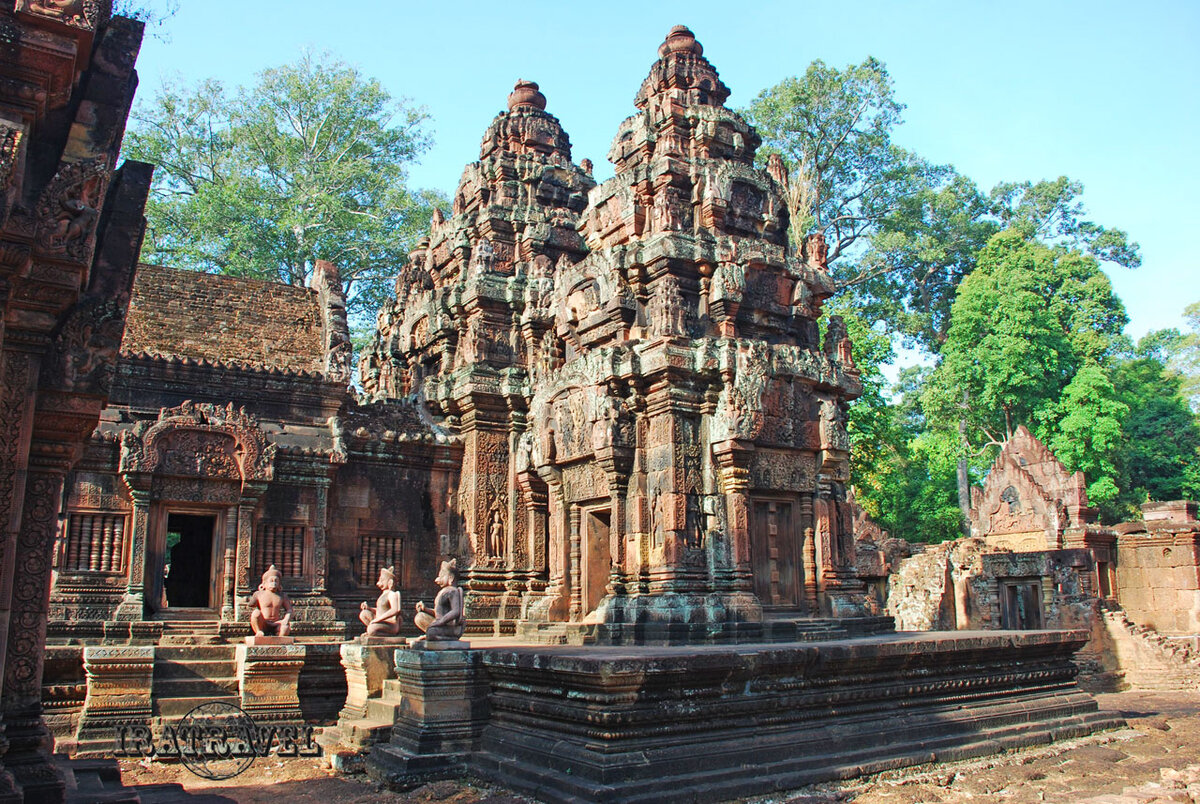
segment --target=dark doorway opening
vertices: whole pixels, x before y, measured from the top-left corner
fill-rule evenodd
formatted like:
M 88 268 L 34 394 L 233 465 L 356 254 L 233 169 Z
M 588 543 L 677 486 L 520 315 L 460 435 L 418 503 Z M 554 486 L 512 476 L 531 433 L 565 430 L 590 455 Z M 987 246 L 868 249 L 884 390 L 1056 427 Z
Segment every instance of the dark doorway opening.
M 1036 630 L 1044 627 L 1041 606 L 1041 579 L 1024 579 L 1013 581 L 1002 581 L 1000 585 L 1001 607 L 1001 628 L 1008 630 Z
M 212 553 L 216 516 L 211 516 L 173 513 L 168 515 L 165 553 L 164 588 L 167 608 L 211 608 Z

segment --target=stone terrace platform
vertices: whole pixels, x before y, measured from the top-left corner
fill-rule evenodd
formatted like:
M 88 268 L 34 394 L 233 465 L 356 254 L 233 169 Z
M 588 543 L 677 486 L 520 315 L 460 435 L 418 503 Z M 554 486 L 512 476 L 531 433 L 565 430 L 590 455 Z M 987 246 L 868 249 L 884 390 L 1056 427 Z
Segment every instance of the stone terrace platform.
M 520 646 L 504 640 L 475 640 L 478 692 L 486 695 L 488 705 L 471 707 L 474 728 L 458 728 L 457 735 L 478 734 L 473 743 L 458 742 L 462 764 L 477 775 L 550 802 L 712 801 L 797 788 L 803 785 L 929 762 L 985 755 L 1016 747 L 1045 743 L 1120 726 L 1120 717 L 1098 711 L 1095 700 L 1076 686 L 1072 655 L 1086 642 L 1087 633 L 1062 631 L 980 632 L 897 634 L 809 643 L 662 647 Z M 418 767 L 416 741 L 399 720 L 390 744 L 376 746 L 367 762 L 370 774 L 400 789 L 432 777 L 405 774 Z

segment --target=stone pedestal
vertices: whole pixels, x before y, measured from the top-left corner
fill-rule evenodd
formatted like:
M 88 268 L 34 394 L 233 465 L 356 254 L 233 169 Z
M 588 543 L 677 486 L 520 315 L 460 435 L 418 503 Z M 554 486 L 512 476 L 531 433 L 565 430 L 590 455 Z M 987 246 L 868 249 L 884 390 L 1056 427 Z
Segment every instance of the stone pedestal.
M 251 646 L 267 646 L 290 645 L 295 644 L 295 639 L 289 636 L 259 635 L 245 636 L 245 644 Z
M 363 753 L 373 745 L 390 739 L 397 712 L 401 705 L 402 697 L 395 680 L 394 663 L 395 646 L 369 644 L 374 641 L 383 640 L 406 642 L 402 637 L 362 637 L 357 641 L 340 645 L 341 663 L 345 671 L 347 690 L 346 702 L 339 714 L 337 726 L 323 731 L 319 738 L 328 764 L 339 771 L 357 770 L 361 767 Z
M 399 690 L 400 703 L 389 744 L 373 746 L 366 763 L 367 774 L 394 789 L 406 789 L 433 779 L 449 777 L 462 772 L 472 752 L 477 748 L 482 730 L 488 719 L 488 688 L 479 652 L 464 650 L 422 650 L 400 649 L 395 651 L 396 681 L 387 684 Z
M 382 694 L 384 680 L 395 677 L 393 661 L 395 647 L 365 645 L 356 642 L 341 644 L 341 663 L 345 669 L 347 685 L 347 696 L 345 705 L 339 713 L 339 722 L 366 717 L 369 699 L 378 698 Z
M 301 644 L 281 645 L 246 645 L 236 647 L 236 660 L 241 706 L 256 722 L 302 721 L 298 692 L 299 678 L 305 660 L 305 646 Z
M 77 746 L 75 757 L 111 756 L 114 744 L 115 729 L 119 725 L 148 725 L 153 715 L 151 694 L 154 669 L 154 646 L 84 647 L 83 661 L 87 684 L 87 693 L 75 739 Z

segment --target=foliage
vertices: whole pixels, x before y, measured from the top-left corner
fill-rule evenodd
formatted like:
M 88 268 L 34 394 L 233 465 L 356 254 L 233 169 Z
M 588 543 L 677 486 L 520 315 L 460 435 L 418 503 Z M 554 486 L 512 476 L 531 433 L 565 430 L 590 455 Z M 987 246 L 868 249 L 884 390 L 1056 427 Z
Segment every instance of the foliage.
M 1002 443 L 1020 424 L 1038 421 L 1036 414 L 1058 398 L 1085 360 L 1103 362 L 1121 346 L 1121 332 L 1127 320 L 1124 309 L 1094 258 L 1061 247 L 1053 248 L 1026 238 L 1020 231 L 1010 230 L 995 235 L 980 253 L 975 270 L 963 281 L 952 309 L 952 319 L 940 364 L 924 400 L 933 420 L 948 430 L 966 418 L 969 442 L 977 446 Z
M 812 231 L 824 232 L 829 246 L 828 259 L 833 265 L 855 241 L 867 234 L 911 192 L 932 167 L 892 143 L 891 137 L 904 106 L 895 100 L 890 76 L 882 63 L 870 57 L 859 65 L 850 65 L 841 71 L 814 60 L 802 77 L 790 77 L 759 94 L 743 112 L 763 138 L 762 159 L 775 152 L 781 156 L 789 172 L 789 184 L 803 190 L 793 195 L 803 201 L 803 207 L 791 209 L 793 234 L 798 238 Z
M 229 93 L 219 82 L 207 81 L 195 87 L 168 86 L 135 114 L 136 125 L 126 141 L 127 156 L 157 164 L 151 202 L 147 205 L 148 234 L 141 259 L 184 268 L 246 276 L 303 285 L 320 258 L 337 264 L 347 287 L 351 317 L 361 320 L 386 296 L 394 267 L 401 264 L 414 238 L 427 226 L 436 195 L 408 191 L 405 167 L 429 147 L 424 110 L 392 99 L 379 83 L 341 62 L 304 56 L 297 63 L 263 71 L 254 86 Z
M 1190 409 L 1182 391 L 1182 380 L 1166 366 L 1158 353 L 1158 333 L 1150 333 L 1140 341 L 1134 354 L 1116 363 L 1112 372 L 1114 386 L 1118 397 L 1130 410 L 1123 423 L 1122 468 L 1119 495 L 1113 506 L 1121 518 L 1137 515 L 1137 506 L 1148 500 L 1200 499 L 1200 432 L 1200 423 Z
M 1070 472 L 1083 471 L 1089 482 L 1087 491 L 1090 504 L 1103 507 L 1109 506 L 1116 501 L 1119 493 L 1117 485 L 1120 451 L 1126 445 L 1121 423 L 1130 412 L 1129 406 L 1118 399 L 1116 391 L 1106 372 L 1097 363 L 1089 361 L 1082 366 L 1063 390 L 1060 397 L 1043 407 L 1037 414 L 1042 423 L 1038 436 Z
M 882 62 L 872 58 L 840 70 L 815 60 L 802 76 L 789 78 L 762 92 L 742 111 L 763 137 L 760 160 L 779 153 L 787 169 L 787 192 L 794 244 L 813 231 L 825 233 L 831 271 L 840 288 L 849 289 L 866 316 L 884 321 L 889 331 L 935 353 L 947 338 L 950 311 L 958 284 L 974 267 L 976 255 L 996 232 L 1012 228 L 1030 239 L 1076 248 L 1099 259 L 1130 267 L 1140 264 L 1138 248 L 1123 232 L 1085 220 L 1081 184 L 1066 177 L 1036 182 L 1004 182 L 985 194 L 951 166 L 937 165 L 895 145 L 892 138 L 905 106 L 896 100 L 892 80 Z
M 1165 365 L 1170 374 L 1178 378 L 1180 386 L 1179 392 L 1189 403 L 1193 411 L 1200 414 L 1200 301 L 1189 305 L 1185 310 L 1184 315 L 1188 331 L 1184 332 L 1174 328 L 1154 331 L 1147 334 L 1138 344 L 1138 353 L 1145 357 L 1153 357 Z

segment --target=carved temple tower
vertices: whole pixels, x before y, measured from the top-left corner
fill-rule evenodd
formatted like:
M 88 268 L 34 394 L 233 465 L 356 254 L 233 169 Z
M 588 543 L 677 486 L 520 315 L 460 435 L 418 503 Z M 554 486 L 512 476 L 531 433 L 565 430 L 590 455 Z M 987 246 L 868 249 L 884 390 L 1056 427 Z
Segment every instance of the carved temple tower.
M 480 161 L 466 168 L 449 221 L 438 220 L 401 275 L 395 308 L 381 313 L 376 347 L 363 361 L 364 386 L 379 398 L 415 395 L 465 442 L 458 493 L 448 500 L 462 529 L 448 546 L 468 562 L 469 615 L 528 623 L 596 623 L 598 637 L 612 639 L 752 635 L 766 608 L 797 616 L 860 614 L 861 587 L 854 575 L 852 525 L 844 490 L 849 471 L 844 405 L 861 391 L 843 324 L 831 315 L 822 343 L 817 322 L 822 301 L 832 293 L 820 237 L 809 237 L 803 255 L 789 254 L 782 165 L 754 168 L 758 134 L 724 103 L 729 93 L 690 31 L 680 25 L 670 32 L 634 101 L 638 111 L 620 125 L 609 155 L 617 175 L 595 187 L 588 164 L 571 164 L 568 140 L 534 84 L 520 82 L 485 136 Z

